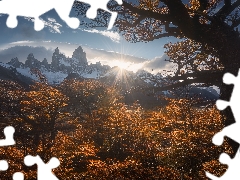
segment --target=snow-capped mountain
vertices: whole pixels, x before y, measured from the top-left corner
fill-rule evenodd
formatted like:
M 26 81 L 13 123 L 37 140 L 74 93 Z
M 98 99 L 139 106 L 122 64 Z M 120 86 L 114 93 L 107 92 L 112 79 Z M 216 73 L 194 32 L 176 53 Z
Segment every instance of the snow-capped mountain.
M 77 78 L 84 79 L 98 79 L 110 85 L 113 85 L 120 89 L 126 98 L 126 102 L 131 103 L 137 100 L 142 101 L 142 104 L 159 104 L 158 97 L 163 96 L 173 97 L 171 90 L 163 91 L 154 91 L 155 87 L 163 87 L 175 83 L 168 78 L 164 77 L 160 74 L 153 74 L 144 70 L 138 70 L 136 73 L 122 69 L 118 67 L 111 67 L 107 65 L 102 65 L 99 61 L 95 64 L 88 64 L 86 54 L 80 45 L 78 48 L 74 50 L 72 57 L 66 57 L 57 47 L 55 50 L 50 61 L 45 58 L 41 61 L 35 58 L 31 52 L 27 57 L 25 63 L 20 62 L 17 57 L 13 58 L 7 63 L 0 63 L 0 79 L 14 80 L 25 86 L 34 82 L 44 80 L 53 85 L 55 84 L 59 84 L 65 79 Z M 215 100 L 218 96 L 218 95 L 214 89 L 210 87 L 204 89 L 202 88 L 192 87 L 189 94 L 193 97 L 196 93 L 204 98 Z M 150 93 L 151 99 L 149 96 Z
M 164 85 L 166 80 L 159 74 L 154 75 L 144 70 L 140 70 L 135 73 L 116 67 L 111 67 L 107 65 L 102 65 L 99 61 L 95 64 L 88 64 L 86 54 L 83 50 L 81 46 L 74 50 L 72 57 L 67 57 L 63 54 L 62 54 L 58 48 L 56 48 L 53 54 L 50 62 L 45 57 L 41 62 L 33 56 L 35 55 L 31 53 L 27 56 L 25 63 L 20 62 L 17 57 L 13 58 L 6 64 L 2 63 L 0 65 L 8 69 L 14 69 L 17 73 L 36 81 L 40 79 L 36 74 L 36 69 L 46 78 L 49 84 L 58 84 L 62 82 L 66 78 L 76 77 L 97 79 L 101 79 L 106 82 L 110 83 L 123 81 L 133 85 L 136 86 L 141 84 L 145 86 L 160 86 Z
M 72 57 L 67 57 L 63 54 L 62 54 L 58 48 L 56 48 L 53 54 L 50 64 L 46 58 L 41 61 L 37 60 L 32 53 L 29 54 L 25 63 L 19 62 L 17 57 L 12 59 L 7 64 L 1 63 L 1 65 L 10 68 L 15 68 L 17 72 L 24 76 L 32 79 L 38 81 L 38 78 L 34 72 L 34 70 L 38 69 L 44 77 L 45 76 L 49 84 L 57 84 L 61 83 L 64 79 L 73 74 L 78 75 L 84 78 L 94 78 L 96 79 L 104 75 L 107 71 L 111 69 L 109 66 L 103 65 L 99 62 L 95 64 L 91 64 L 89 65 L 87 61 L 86 54 L 83 50 L 80 45 L 73 53 Z

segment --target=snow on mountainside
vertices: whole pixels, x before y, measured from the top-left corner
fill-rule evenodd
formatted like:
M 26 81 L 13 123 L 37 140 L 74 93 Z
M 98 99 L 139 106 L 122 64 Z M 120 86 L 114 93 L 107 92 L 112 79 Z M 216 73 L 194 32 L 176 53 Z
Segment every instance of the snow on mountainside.
M 73 52 L 72 57 L 66 57 L 64 54 L 63 55 L 57 47 L 54 52 L 50 63 L 45 57 L 42 61 L 37 60 L 32 53 L 29 54 L 25 63 L 20 62 L 17 58 L 12 58 L 10 62 L 6 63 L 0 63 L 0 67 L 10 75 L 6 77 L 0 73 L 0 79 L 11 79 L 12 76 L 16 80 L 20 78 L 22 82 L 27 78 L 26 80 L 29 84 L 32 83 L 28 80 L 39 81 L 38 72 L 47 80 L 49 84 L 57 84 L 61 83 L 64 79 L 75 78 L 87 79 L 88 78 L 95 79 L 99 79 L 105 83 L 118 86 L 124 92 L 129 92 L 133 89 L 140 89 L 144 87 L 149 89 L 156 87 L 161 87 L 169 85 L 174 82 L 164 77 L 160 74 L 153 74 L 148 72 L 144 70 L 139 70 L 135 73 L 122 69 L 118 67 L 111 67 L 107 65 L 102 65 L 99 61 L 95 64 L 88 64 L 86 54 L 83 50 L 81 46 L 80 46 Z M 190 94 L 200 94 L 211 99 L 216 99 L 218 96 L 218 94 L 213 88 L 209 87 L 205 89 L 193 87 Z M 159 92 L 154 92 L 156 97 L 159 95 L 171 96 L 170 91 L 163 91 Z M 138 95 L 139 98 L 143 95 Z
M 17 72 L 24 76 L 32 79 L 38 81 L 37 76 L 31 71 L 34 69 L 40 70 L 41 74 L 45 76 L 49 84 L 59 84 L 72 73 L 76 73 L 80 76 L 84 78 L 92 78 L 97 79 L 105 74 L 110 68 L 109 66 L 103 65 L 99 62 L 95 64 L 88 65 L 86 57 L 86 54 L 80 46 L 73 52 L 72 58 L 67 57 L 61 53 L 57 47 L 53 54 L 51 63 L 49 64 L 45 58 L 42 62 L 36 59 L 32 53 L 29 54 L 25 63 L 19 62 L 18 58 L 14 58 L 6 64 L 2 62 L 0 65 L 6 68 L 15 68 Z

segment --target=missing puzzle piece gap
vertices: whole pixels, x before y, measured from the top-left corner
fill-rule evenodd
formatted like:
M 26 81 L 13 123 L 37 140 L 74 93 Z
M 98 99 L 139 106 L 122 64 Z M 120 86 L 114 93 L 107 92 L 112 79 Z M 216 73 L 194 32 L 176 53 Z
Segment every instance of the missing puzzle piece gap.
M 40 157 L 41 156 L 33 156 L 29 155 L 25 157 L 24 160 L 25 165 L 30 166 L 37 164 L 37 179 L 40 180 L 58 180 L 58 178 L 53 174 L 52 169 L 56 168 L 60 165 L 60 161 L 56 158 L 55 157 L 51 158 L 47 164 L 44 163 Z
M 5 139 L 1 139 L 0 142 L 0 146 L 7 146 L 14 145 L 15 143 L 15 141 L 13 137 L 15 130 L 12 126 L 8 126 L 4 128 L 4 131 Z
M 5 160 L 0 160 L 0 171 L 6 171 L 8 168 L 8 162 Z
M 24 180 L 24 176 L 23 173 L 19 172 L 17 172 L 13 174 L 13 180 Z
M 30 17 L 35 19 L 34 24 L 34 28 L 37 32 L 44 28 L 44 24 L 39 17 L 49 11 L 55 9 L 61 19 L 66 22 L 66 23 L 70 28 L 75 29 L 79 28 L 80 23 L 79 19 L 74 17 L 69 17 L 72 7 L 74 3 L 74 0 L 64 0 L 60 1 L 56 0 L 19 0 L 0 0 L 0 13 L 9 15 L 7 19 L 6 24 L 9 28 L 13 28 L 17 27 L 18 23 L 17 16 L 21 16 Z M 108 30 L 112 28 L 117 16 L 117 12 L 110 11 L 107 7 L 107 5 L 110 0 L 76 0 L 78 1 L 86 3 L 90 5 L 90 7 L 87 12 L 87 18 L 94 19 L 97 15 L 97 9 L 101 9 L 110 13 L 111 14 L 111 18 L 108 26 Z M 116 0 L 119 5 L 123 4 L 122 0 Z
M 240 143 L 240 138 L 239 134 L 240 126 L 240 113 L 239 109 L 240 95 L 240 68 L 237 77 L 233 75 L 230 73 L 226 73 L 223 77 L 223 82 L 228 85 L 230 84 L 234 84 L 234 85 L 231 97 L 229 102 L 227 101 L 221 100 L 217 100 L 216 105 L 219 110 L 223 110 L 229 106 L 231 109 L 234 116 L 236 122 L 225 127 L 221 131 L 217 133 L 213 136 L 212 141 L 215 145 L 222 145 L 225 136 L 233 140 L 238 143 Z M 213 180 L 239 180 L 240 178 L 240 173 L 239 169 L 240 165 L 240 150 L 239 148 L 234 158 L 232 160 L 227 154 L 223 153 L 220 155 L 219 160 L 222 164 L 227 164 L 228 168 L 226 172 L 220 177 L 215 176 L 210 173 L 206 172 L 206 176 Z
M 212 180 L 239 180 L 240 178 L 240 173 L 239 169 L 240 165 L 240 155 L 239 150 L 240 150 L 239 148 L 234 158 L 232 160 L 229 155 L 225 153 L 222 153 L 219 158 L 219 161 L 223 164 L 229 165 L 228 166 L 228 168 L 226 172 L 220 177 L 215 176 L 208 172 L 206 172 L 206 176 Z

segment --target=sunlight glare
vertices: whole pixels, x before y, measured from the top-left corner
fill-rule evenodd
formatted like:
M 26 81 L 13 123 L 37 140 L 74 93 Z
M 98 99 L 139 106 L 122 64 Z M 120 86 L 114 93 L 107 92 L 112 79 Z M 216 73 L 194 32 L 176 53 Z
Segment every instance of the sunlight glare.
M 117 61 L 113 64 L 117 64 L 115 65 L 117 66 L 121 69 L 123 69 L 127 70 L 131 64 L 130 62 L 118 61 Z

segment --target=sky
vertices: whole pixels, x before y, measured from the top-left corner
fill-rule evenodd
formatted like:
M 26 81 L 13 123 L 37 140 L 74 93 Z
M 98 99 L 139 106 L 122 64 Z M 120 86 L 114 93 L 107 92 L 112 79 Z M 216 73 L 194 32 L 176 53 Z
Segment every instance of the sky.
M 72 53 L 79 45 L 82 46 L 87 55 L 88 63 L 94 63 L 100 61 L 104 64 L 112 66 L 116 65 L 123 61 L 129 70 L 136 70 L 140 68 L 156 69 L 156 71 L 170 66 L 165 62 L 161 62 L 166 58 L 163 47 L 165 43 L 176 41 L 176 39 L 170 38 L 165 38 L 146 43 L 142 42 L 134 43 L 127 42 L 118 32 L 111 30 L 107 30 L 107 27 L 95 29 L 89 29 L 82 25 L 80 25 L 78 29 L 70 29 L 65 22 L 61 20 L 55 10 L 51 10 L 43 15 L 41 17 L 45 25 L 44 29 L 38 32 L 34 30 L 34 25 L 33 20 L 26 17 L 18 17 L 18 27 L 11 29 L 6 26 L 6 22 L 8 15 L 0 14 L 0 62 L 6 62 L 14 57 L 18 57 L 21 61 L 25 61 L 28 54 L 33 53 L 36 58 L 42 60 L 45 56 L 50 63 L 53 50 L 57 47 L 59 47 L 60 51 L 66 55 L 71 57 Z M 76 16 L 76 13 L 73 8 L 69 16 Z M 159 68 L 155 68 L 157 64 Z

